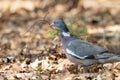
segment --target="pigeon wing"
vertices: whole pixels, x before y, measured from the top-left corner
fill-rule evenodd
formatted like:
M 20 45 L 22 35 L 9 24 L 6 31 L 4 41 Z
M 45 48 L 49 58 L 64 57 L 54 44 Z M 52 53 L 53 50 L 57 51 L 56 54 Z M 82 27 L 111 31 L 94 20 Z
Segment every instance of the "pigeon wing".
M 97 55 L 99 55 L 107 51 L 107 50 L 99 46 L 95 45 L 92 44 L 86 41 L 81 40 L 77 39 L 75 40 L 73 40 L 68 43 L 66 50 L 67 53 L 78 58 L 82 59 L 89 58 L 93 58 Z

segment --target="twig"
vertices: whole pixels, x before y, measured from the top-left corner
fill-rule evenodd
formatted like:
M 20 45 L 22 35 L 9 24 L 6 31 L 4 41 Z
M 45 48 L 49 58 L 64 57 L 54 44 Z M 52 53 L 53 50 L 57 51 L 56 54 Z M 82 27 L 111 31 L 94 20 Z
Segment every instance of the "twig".
M 49 21 L 46 20 L 46 18 L 48 14 L 48 13 L 42 18 L 44 19 L 39 19 L 34 22 L 27 30 L 23 35 L 25 34 L 33 27 L 37 24 L 39 24 L 44 23 L 42 24 L 47 23 L 51 28 Z M 42 27 L 41 25 L 40 28 Z

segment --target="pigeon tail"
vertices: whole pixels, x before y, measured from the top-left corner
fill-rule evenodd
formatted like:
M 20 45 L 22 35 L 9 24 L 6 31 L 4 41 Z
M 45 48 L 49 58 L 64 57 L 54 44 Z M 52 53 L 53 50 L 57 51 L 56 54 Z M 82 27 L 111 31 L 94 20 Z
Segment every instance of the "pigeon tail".
M 117 55 L 108 53 L 104 53 L 104 54 L 97 56 L 96 60 L 97 58 L 98 60 L 98 62 L 101 63 L 113 62 L 120 61 L 120 55 Z

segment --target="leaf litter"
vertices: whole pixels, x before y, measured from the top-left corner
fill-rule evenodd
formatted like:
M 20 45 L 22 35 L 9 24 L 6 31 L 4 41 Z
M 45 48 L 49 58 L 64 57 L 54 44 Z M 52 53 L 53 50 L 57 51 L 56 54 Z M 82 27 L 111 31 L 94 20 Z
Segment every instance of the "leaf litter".
M 85 74 L 81 73 L 77 66 L 73 63 L 71 62 L 67 59 L 61 46 L 61 43 L 59 38 L 56 34 L 60 35 L 56 32 L 50 31 L 50 27 L 49 26 L 50 22 L 45 21 L 47 20 L 51 21 L 44 16 L 43 18 L 40 17 L 47 13 L 43 10 L 42 12 L 38 12 L 41 11 L 35 7 L 34 7 L 32 3 L 28 1 L 29 5 L 32 5 L 31 9 L 23 8 L 19 8 L 18 10 L 14 11 L 12 6 L 13 6 L 12 2 L 4 11 L 0 13 L 0 79 L 3 80 L 119 80 L 120 78 L 120 64 L 119 62 L 111 63 L 107 63 L 102 65 L 98 64 L 94 64 L 94 65 L 88 67 L 89 69 L 89 73 L 85 73 Z M 106 12 L 98 5 L 97 8 L 100 8 L 98 15 L 103 15 L 106 19 L 103 20 L 105 21 L 101 21 L 103 17 L 97 17 L 97 15 L 94 16 L 90 18 L 91 14 L 97 14 L 97 10 L 92 5 L 87 3 L 97 4 L 98 2 L 101 3 L 99 0 L 95 2 L 84 0 L 86 1 L 78 1 L 78 4 L 82 4 L 77 7 L 69 2 L 70 6 L 66 7 L 59 3 L 63 3 L 63 4 L 67 2 L 58 2 L 58 3 L 54 2 L 54 0 L 50 1 L 46 0 L 49 2 L 47 2 L 50 7 L 50 8 L 45 7 L 52 13 L 52 15 L 59 17 L 63 13 L 62 15 L 66 15 L 65 17 L 66 21 L 73 20 L 73 17 L 74 17 L 75 22 L 71 25 L 74 26 L 78 29 L 80 28 L 76 26 L 86 26 L 84 27 L 86 28 L 83 27 L 83 36 L 87 31 L 88 33 L 86 34 L 91 36 L 86 39 L 99 44 L 100 44 L 104 43 L 101 38 L 103 38 L 104 29 L 100 26 L 111 25 L 106 27 L 105 26 L 106 34 L 107 38 L 104 40 L 108 40 L 107 44 L 104 44 L 105 46 L 111 43 L 115 45 L 110 39 L 114 40 L 115 38 L 113 36 L 117 30 L 118 33 L 119 24 L 115 26 L 115 24 L 120 22 L 116 18 L 115 20 L 116 22 L 112 21 L 110 22 L 108 21 L 112 19 L 111 18 L 108 13 L 106 13 L 107 17 L 102 13 Z M 109 6 L 107 6 L 107 8 L 104 8 L 109 10 L 112 16 L 117 13 L 118 9 L 115 10 L 117 11 L 113 11 L 114 9 Z M 82 18 L 82 21 L 78 20 L 77 16 L 71 16 L 72 15 L 78 15 L 79 10 L 82 12 L 79 18 Z M 92 13 L 91 11 L 86 12 L 87 8 L 91 8 L 96 13 Z M 102 34 L 100 35 L 94 35 L 98 32 Z M 30 26 L 31 24 L 31 27 L 27 27 L 27 30 L 25 26 Z M 108 32 L 111 32 L 111 35 L 109 36 Z M 33 10 L 35 8 L 34 12 L 28 10 Z M 118 47 L 113 50 L 119 49 L 119 47 Z M 51 9 L 53 5 L 55 8 Z M 45 6 L 46 2 L 43 1 Z M 73 30 L 72 33 L 76 34 Z M 113 48 L 114 47 L 111 47 L 111 52 Z M 42 5 L 41 2 L 37 2 Z M 89 38 L 91 37 L 95 39 L 93 39 Z M 77 2 L 72 1 L 75 3 Z M 101 5 L 103 5 L 106 7 L 104 4 Z M 65 11 L 66 14 L 64 14 Z M 51 13 L 48 14 L 51 15 Z M 89 15 L 87 14 L 90 13 Z

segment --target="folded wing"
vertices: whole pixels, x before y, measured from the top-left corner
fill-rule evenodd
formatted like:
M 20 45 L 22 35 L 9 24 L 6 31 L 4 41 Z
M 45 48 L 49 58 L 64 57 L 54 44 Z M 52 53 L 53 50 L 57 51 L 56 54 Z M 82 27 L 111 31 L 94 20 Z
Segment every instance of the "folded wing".
M 103 52 L 107 52 L 107 50 L 99 46 L 95 45 L 92 44 L 86 41 L 81 40 L 77 39 L 75 40 L 73 40 L 68 43 L 66 50 L 67 53 L 77 58 L 84 59 L 89 58 L 87 59 L 92 59 L 93 58 L 94 59 L 96 55 L 99 55 L 105 53 Z

